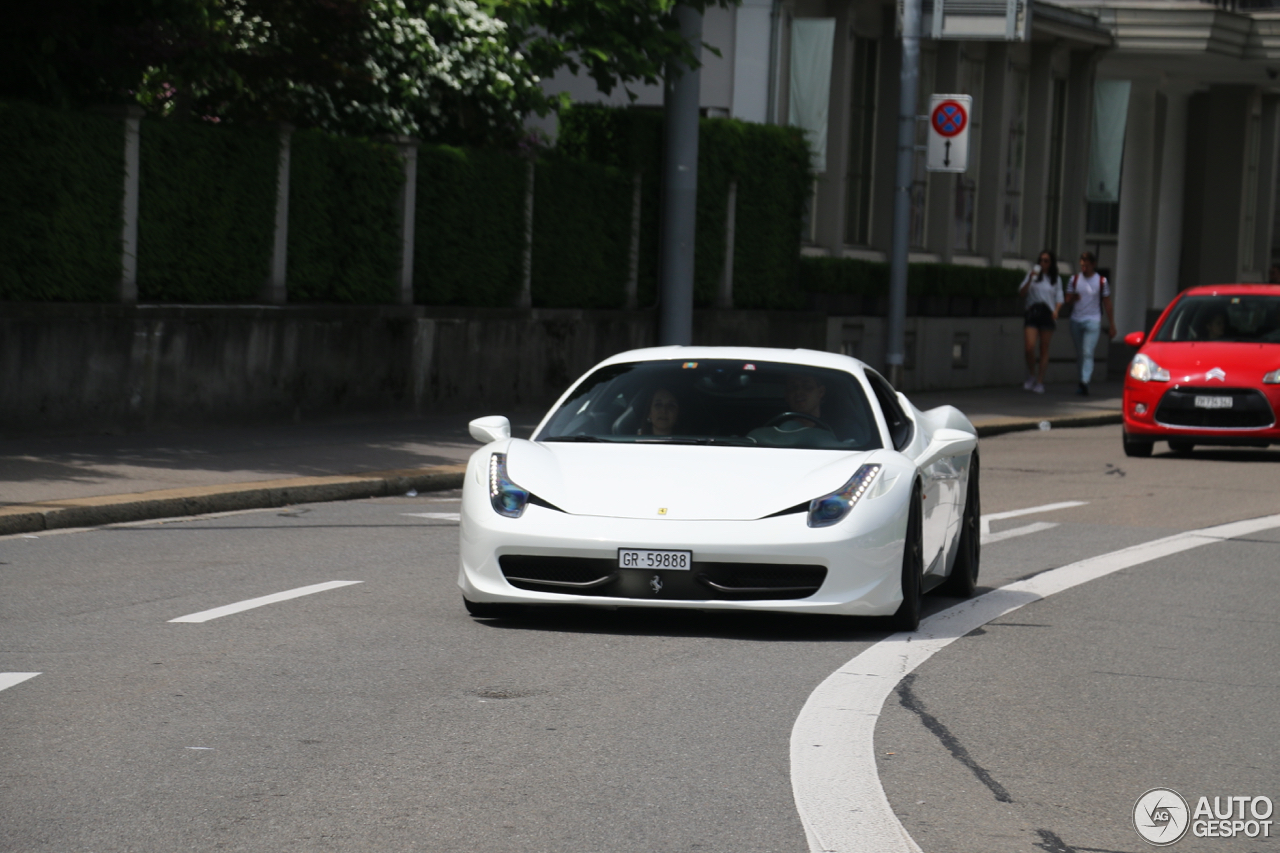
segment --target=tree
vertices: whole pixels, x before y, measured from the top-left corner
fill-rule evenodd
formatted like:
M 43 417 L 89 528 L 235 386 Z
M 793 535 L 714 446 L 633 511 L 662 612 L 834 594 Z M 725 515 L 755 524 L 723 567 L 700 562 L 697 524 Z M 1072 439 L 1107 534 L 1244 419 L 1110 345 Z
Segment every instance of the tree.
M 606 95 L 616 87 L 637 81 L 656 85 L 665 77 L 669 63 L 678 62 L 689 68 L 698 66 L 691 46 L 682 38 L 674 14 L 677 0 L 488 0 L 494 15 L 508 22 L 513 39 L 521 46 L 534 73 L 545 79 L 564 66 L 576 73 L 583 69 Z M 687 0 L 684 4 L 703 11 L 711 5 L 734 6 L 741 0 Z
M 633 81 L 658 82 L 670 60 L 692 63 L 692 50 L 680 36 L 672 14 L 675 0 L 481 0 L 377 0 L 43 0 L 16 4 L 0 42 L 0 95 L 61 107 L 85 107 L 105 103 L 139 103 L 160 116 L 239 122 L 284 121 L 358 136 L 396 133 L 455 143 L 514 143 L 521 135 L 524 116 L 552 108 L 538 81 L 562 67 L 585 70 L 605 93 Z M 693 0 L 702 9 L 709 0 Z

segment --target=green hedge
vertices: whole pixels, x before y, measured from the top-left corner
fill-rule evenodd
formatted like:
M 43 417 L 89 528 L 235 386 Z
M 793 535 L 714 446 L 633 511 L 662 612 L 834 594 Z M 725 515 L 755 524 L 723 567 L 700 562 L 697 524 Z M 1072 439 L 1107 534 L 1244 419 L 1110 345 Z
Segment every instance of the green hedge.
M 698 190 L 695 261 L 695 305 L 712 305 L 723 275 L 728 191 L 731 179 L 738 180 L 734 251 L 734 305 L 746 308 L 793 308 L 802 306 L 805 297 L 797 286 L 802 213 L 809 180 L 809 152 L 801 133 L 793 128 L 753 124 L 729 119 L 705 119 L 700 122 Z M 656 302 L 662 153 L 662 115 L 659 111 L 577 105 L 562 113 L 557 149 L 566 156 L 610 166 L 642 175 L 642 198 L 639 294 L 641 305 Z
M 1025 276 L 1025 272 L 997 267 L 977 267 L 965 265 L 928 263 L 908 265 L 908 295 L 922 297 L 1008 298 L 1017 296 L 1017 288 Z M 887 296 L 889 292 L 890 264 L 883 262 L 822 257 L 803 257 L 800 262 L 802 287 L 805 292 L 872 296 Z
M 632 181 L 624 171 L 613 167 L 553 157 L 537 162 L 535 169 L 532 275 L 531 288 L 534 307 L 623 308 L 629 265 L 632 198 Z
M 0 223 L 0 300 L 101 302 L 115 300 L 121 275 L 121 244 L 124 165 L 124 121 L 92 115 L 61 112 L 19 103 L 0 103 Z
M 521 286 L 525 240 L 525 207 L 528 161 L 502 152 L 464 149 L 447 146 L 422 146 L 418 157 L 414 285 L 415 302 L 436 305 L 462 305 L 503 308 L 514 304 Z
M 256 301 L 269 273 L 273 240 L 278 162 L 278 136 L 274 130 L 220 128 L 201 123 L 143 120 L 141 130 L 138 244 L 138 297 L 140 301 L 204 303 Z
M 401 238 L 397 205 L 404 182 L 404 169 L 398 151 L 391 145 L 308 130 L 293 134 L 291 152 L 287 287 L 289 302 L 390 303 L 397 301 Z

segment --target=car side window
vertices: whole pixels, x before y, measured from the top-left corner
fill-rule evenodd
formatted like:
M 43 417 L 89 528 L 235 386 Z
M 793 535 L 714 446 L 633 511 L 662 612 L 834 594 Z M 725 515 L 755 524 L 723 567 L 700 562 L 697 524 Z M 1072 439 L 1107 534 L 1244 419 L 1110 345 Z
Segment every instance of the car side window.
M 895 450 L 902 451 L 910 442 L 913 435 L 914 425 L 900 406 L 896 393 L 885 379 L 873 371 L 867 370 L 866 375 L 884 416 Z

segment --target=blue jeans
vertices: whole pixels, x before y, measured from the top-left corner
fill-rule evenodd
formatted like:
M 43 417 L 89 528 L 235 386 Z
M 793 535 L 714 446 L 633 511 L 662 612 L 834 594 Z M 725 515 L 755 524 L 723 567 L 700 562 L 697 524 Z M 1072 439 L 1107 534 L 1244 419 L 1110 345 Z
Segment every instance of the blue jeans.
M 1077 320 L 1073 318 L 1070 327 L 1072 339 L 1076 348 L 1079 372 L 1079 381 L 1087 385 L 1091 380 L 1094 364 L 1094 354 L 1100 334 L 1100 319 Z

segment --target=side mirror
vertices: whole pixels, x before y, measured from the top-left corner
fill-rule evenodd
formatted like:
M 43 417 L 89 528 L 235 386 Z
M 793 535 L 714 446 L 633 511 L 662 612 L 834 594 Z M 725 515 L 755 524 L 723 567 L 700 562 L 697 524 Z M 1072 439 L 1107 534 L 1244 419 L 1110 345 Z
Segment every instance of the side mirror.
M 476 419 L 469 423 L 469 432 L 472 437 L 483 444 L 510 438 L 511 434 L 510 422 L 505 416 L 489 416 Z
M 1143 343 L 1145 339 L 1145 333 L 1140 331 L 1132 332 L 1124 336 L 1124 343 L 1129 346 L 1135 348 L 1139 348 Z

